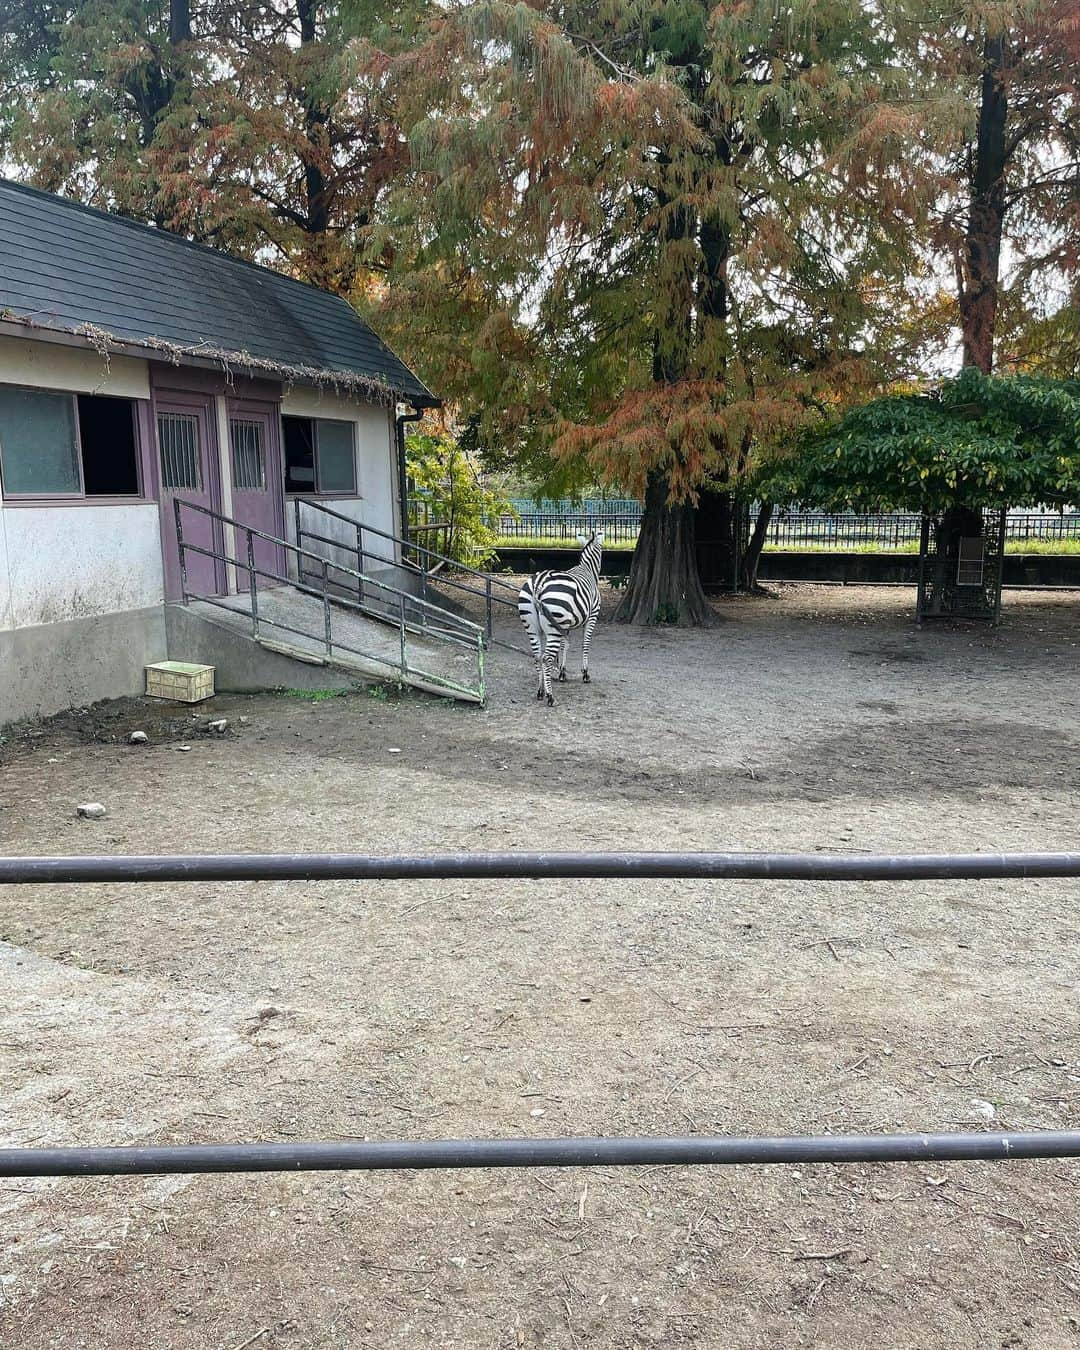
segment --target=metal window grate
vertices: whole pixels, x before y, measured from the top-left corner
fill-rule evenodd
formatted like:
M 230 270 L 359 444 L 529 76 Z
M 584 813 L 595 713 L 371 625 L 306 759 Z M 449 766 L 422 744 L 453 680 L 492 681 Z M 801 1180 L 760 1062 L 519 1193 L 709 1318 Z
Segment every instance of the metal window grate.
M 201 491 L 198 445 L 198 418 L 192 414 L 159 413 L 157 419 L 162 483 L 164 489 Z
M 261 491 L 266 489 L 265 456 L 262 437 L 262 427 L 258 421 L 242 419 L 229 419 L 232 459 L 233 488 L 237 490 Z

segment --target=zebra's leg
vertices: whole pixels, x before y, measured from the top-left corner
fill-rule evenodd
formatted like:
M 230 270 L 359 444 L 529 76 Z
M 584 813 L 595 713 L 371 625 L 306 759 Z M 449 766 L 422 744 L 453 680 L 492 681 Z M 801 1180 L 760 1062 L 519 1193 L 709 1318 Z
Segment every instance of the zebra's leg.
M 599 617 L 598 612 L 589 616 L 584 627 L 582 663 L 582 682 L 590 683 L 591 679 L 588 667 L 590 642 Z
M 542 666 L 543 658 L 543 643 L 539 620 L 531 593 L 527 586 L 522 589 L 518 604 L 519 616 L 526 630 L 536 668 L 538 685 L 536 698 L 541 701 L 544 696 Z
M 547 635 L 543 666 L 544 695 L 548 706 L 554 706 L 554 701 L 551 686 L 555 671 L 560 649 L 563 641 L 563 636 L 555 629 Z
M 544 696 L 543 663 L 544 656 L 542 639 L 543 635 L 534 628 L 532 621 L 526 623 L 531 648 L 536 667 L 538 685 L 536 696 L 537 700 L 542 700 Z
M 566 663 L 569 642 L 568 635 L 564 635 L 561 642 L 558 660 L 558 682 L 567 682 Z

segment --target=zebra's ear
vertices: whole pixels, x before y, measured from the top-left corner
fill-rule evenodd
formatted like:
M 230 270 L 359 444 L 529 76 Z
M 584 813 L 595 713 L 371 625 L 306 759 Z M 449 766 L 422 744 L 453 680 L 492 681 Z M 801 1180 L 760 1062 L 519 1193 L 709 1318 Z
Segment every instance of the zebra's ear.
M 589 537 L 579 533 L 576 534 L 576 539 L 579 545 L 583 547 L 589 543 Z
M 604 531 L 601 530 L 594 533 L 594 538 L 597 544 L 603 545 L 604 539 Z

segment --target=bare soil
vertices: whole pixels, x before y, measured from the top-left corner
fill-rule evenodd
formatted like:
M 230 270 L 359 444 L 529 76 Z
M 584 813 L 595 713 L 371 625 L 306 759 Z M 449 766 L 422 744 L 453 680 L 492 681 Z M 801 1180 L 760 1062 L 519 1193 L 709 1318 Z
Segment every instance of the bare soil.
M 1080 1128 L 1078 882 L 872 884 L 560 882 L 0 887 L 0 1145 L 109 1144 L 323 1138 Z M 549 848 L 940 850 L 1076 848 L 1080 777 L 1080 599 L 1010 594 L 1000 629 L 913 629 L 910 592 L 802 588 L 768 600 L 722 602 L 714 631 L 598 629 L 591 686 L 569 682 L 552 711 L 536 704 L 528 663 L 497 651 L 486 711 L 421 697 L 220 697 L 196 712 L 127 700 L 18 730 L 0 749 L 0 853 Z M 920 1347 L 1080 1347 L 1080 1167 L 1063 1162 L 282 1175 L 0 1182 L 0 1346 L 333 1350 L 346 1347 Z M 102 821 L 75 819 L 75 805 L 93 799 L 108 807 Z M 213 716 L 230 719 L 224 737 L 205 731 Z

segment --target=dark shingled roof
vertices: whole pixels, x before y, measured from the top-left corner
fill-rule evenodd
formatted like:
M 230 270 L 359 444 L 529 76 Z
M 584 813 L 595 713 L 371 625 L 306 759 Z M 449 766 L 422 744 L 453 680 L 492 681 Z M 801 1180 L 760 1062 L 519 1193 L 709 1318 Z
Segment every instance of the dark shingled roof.
M 302 368 L 349 383 L 370 382 L 418 404 L 435 403 L 431 393 L 342 298 L 274 272 L 168 233 L 0 178 L 0 319 L 7 317 L 69 332 L 88 325 L 122 341 L 144 346 L 164 343 L 173 349 L 210 348 L 212 353 L 250 354 L 256 366 L 292 368 L 302 382 Z

